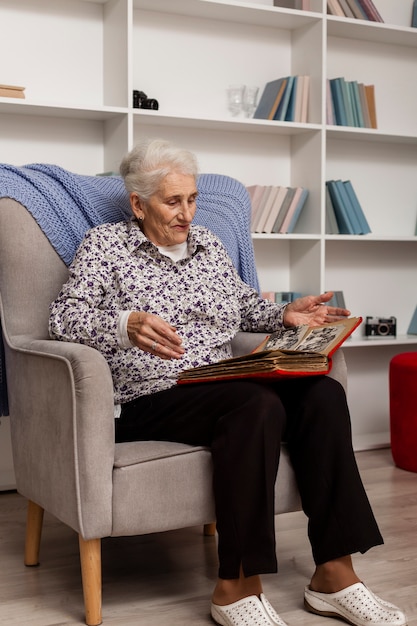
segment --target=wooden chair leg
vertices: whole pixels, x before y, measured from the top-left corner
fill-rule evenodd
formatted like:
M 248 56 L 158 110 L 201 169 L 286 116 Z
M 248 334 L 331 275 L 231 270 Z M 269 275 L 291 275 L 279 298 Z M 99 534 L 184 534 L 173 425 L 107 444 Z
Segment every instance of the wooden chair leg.
M 26 536 L 25 543 L 25 547 L 24 562 L 26 566 L 35 566 L 39 565 L 39 558 L 40 546 L 44 513 L 44 509 L 34 502 L 29 500 L 27 510 Z
M 79 534 L 80 557 L 85 610 L 85 621 L 88 626 L 97 626 L 102 623 L 102 587 L 101 564 L 101 539 L 84 540 Z
M 214 536 L 216 532 L 216 524 L 217 523 L 213 522 L 204 525 L 204 535 L 207 536 Z

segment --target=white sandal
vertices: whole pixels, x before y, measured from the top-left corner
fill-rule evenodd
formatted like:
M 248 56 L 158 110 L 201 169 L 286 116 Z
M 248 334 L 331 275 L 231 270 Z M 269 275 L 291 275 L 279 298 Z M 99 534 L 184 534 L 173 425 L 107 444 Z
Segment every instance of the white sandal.
M 222 606 L 211 603 L 211 615 L 214 622 L 220 626 L 287 626 L 287 624 L 281 619 L 263 593 L 259 596 L 253 595 L 244 598 L 234 603 Z
M 321 593 L 313 591 L 307 587 L 305 588 L 304 599 L 305 608 L 309 611 L 319 615 L 340 618 L 354 626 L 407 626 L 407 620 L 405 614 L 396 606 L 381 599 L 362 583 L 357 583 L 335 593 Z

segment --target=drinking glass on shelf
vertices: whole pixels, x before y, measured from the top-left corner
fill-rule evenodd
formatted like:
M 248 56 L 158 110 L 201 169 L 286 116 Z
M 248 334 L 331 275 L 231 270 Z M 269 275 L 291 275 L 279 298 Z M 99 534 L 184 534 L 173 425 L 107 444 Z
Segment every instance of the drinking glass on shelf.
M 243 105 L 244 85 L 230 85 L 227 90 L 227 94 L 228 108 L 231 113 L 233 117 L 237 117 L 241 113 Z
M 243 95 L 243 110 L 246 117 L 252 117 L 256 109 L 259 87 L 255 86 L 246 86 L 245 84 Z

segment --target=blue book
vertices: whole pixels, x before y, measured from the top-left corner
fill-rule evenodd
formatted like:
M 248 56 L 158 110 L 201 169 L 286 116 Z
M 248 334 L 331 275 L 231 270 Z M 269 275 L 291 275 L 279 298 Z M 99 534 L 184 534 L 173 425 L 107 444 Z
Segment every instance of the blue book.
M 293 81 L 292 88 L 285 117 L 285 121 L 295 121 L 295 106 L 296 100 L 297 86 L 299 85 L 298 76 L 294 76 Z
M 353 106 L 350 89 L 347 83 L 344 78 L 337 78 L 336 81 L 339 81 L 341 86 L 342 96 L 345 108 L 346 116 L 346 125 L 351 127 L 355 126 L 355 123 L 353 110 Z
M 290 98 L 288 102 L 288 106 L 287 111 L 285 115 L 285 122 L 293 122 L 295 119 L 295 101 L 297 94 L 298 76 L 293 76 L 293 80 Z
M 416 307 L 409 326 L 407 332 L 407 334 L 410 334 L 417 335 L 417 307 Z
M 349 219 L 349 216 L 340 196 L 340 194 L 334 181 L 331 180 L 326 182 L 329 192 L 333 206 L 340 234 L 355 234 L 351 223 Z
M 273 120 L 280 121 L 285 121 L 289 102 L 291 96 L 294 79 L 294 76 L 289 76 L 285 78 L 287 78 L 287 82 L 284 94 L 279 105 L 276 113 Z
M 357 81 L 351 81 L 350 84 L 352 94 L 352 98 L 354 109 L 354 113 L 357 121 L 356 126 L 361 127 L 365 127 L 365 122 L 363 114 L 362 107 L 361 99 L 359 89 L 359 85 Z
M 273 119 L 278 107 L 279 103 L 283 96 L 287 79 L 285 78 L 279 78 L 266 84 L 257 107 L 253 115 L 253 118 L 258 119 Z
M 343 186 L 344 186 L 357 215 L 361 226 L 361 234 L 367 234 L 371 232 L 371 230 L 363 210 L 360 204 L 351 182 L 350 180 L 343 181 Z
M 349 220 L 352 224 L 353 234 L 362 234 L 362 229 L 360 221 L 355 208 L 352 203 L 345 187 L 341 180 L 336 180 L 335 184 L 340 195 L 341 200 L 349 216 Z
M 412 17 L 411 26 L 417 28 L 417 0 L 414 0 L 413 5 L 412 13 Z
M 308 189 L 303 188 L 299 199 L 296 205 L 295 209 L 287 228 L 287 233 L 291 233 L 293 232 L 306 201 L 309 193 Z
M 330 85 L 333 101 L 336 118 L 336 124 L 338 125 L 347 126 L 347 121 L 345 108 L 340 79 L 330 79 Z

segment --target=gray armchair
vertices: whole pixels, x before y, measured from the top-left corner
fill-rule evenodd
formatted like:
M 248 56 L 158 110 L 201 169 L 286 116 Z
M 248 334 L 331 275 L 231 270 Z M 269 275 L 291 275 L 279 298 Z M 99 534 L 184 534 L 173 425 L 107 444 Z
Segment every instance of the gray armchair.
M 25 562 L 29 566 L 38 563 L 43 511 L 46 510 L 78 533 L 79 539 L 86 622 L 90 626 L 101 624 L 101 571 L 100 538 L 135 535 L 200 525 L 213 530 L 214 510 L 211 486 L 211 455 L 208 449 L 169 442 L 139 442 L 115 444 L 112 384 L 109 368 L 101 353 L 82 345 L 53 341 L 48 338 L 48 308 L 67 276 L 67 268 L 26 208 L 14 200 L 3 198 L 0 202 L 0 312 L 4 339 L 14 463 L 18 491 L 28 499 L 28 508 Z M 293 475 L 284 446 L 276 486 L 276 514 L 299 509 L 300 503 Z M 334 363 L 333 375 L 345 385 L 346 375 L 343 354 L 339 351 Z M 242 334 L 235 342 L 236 354 L 251 350 L 253 337 Z

